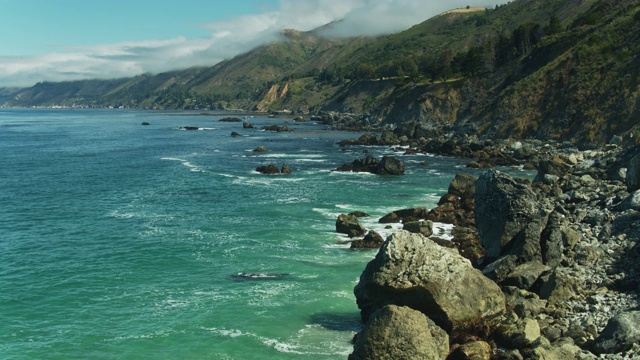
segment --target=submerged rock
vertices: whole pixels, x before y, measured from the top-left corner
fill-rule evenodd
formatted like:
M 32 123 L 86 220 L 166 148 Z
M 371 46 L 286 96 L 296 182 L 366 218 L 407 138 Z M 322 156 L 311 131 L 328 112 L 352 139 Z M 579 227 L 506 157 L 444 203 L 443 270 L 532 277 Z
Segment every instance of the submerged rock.
M 238 273 L 230 276 L 237 281 L 246 281 L 275 280 L 279 280 L 289 278 L 291 274 L 285 273 L 249 273 L 241 272 L 243 273 Z
M 449 352 L 449 338 L 446 332 L 440 328 L 431 320 L 420 312 L 407 307 L 403 307 L 392 305 L 387 305 L 375 312 L 365 327 L 356 337 L 353 353 L 349 355 L 349 360 L 406 359 L 445 359 Z
M 354 290 L 363 321 L 368 319 L 377 309 L 389 304 L 408 306 L 422 312 L 447 331 L 458 330 L 490 325 L 492 320 L 505 311 L 505 299 L 499 287 L 471 265 L 469 261 L 458 254 L 457 250 L 441 247 L 431 240 L 419 234 L 413 234 L 406 231 L 399 231 L 390 237 L 381 248 L 375 258 L 367 266 Z

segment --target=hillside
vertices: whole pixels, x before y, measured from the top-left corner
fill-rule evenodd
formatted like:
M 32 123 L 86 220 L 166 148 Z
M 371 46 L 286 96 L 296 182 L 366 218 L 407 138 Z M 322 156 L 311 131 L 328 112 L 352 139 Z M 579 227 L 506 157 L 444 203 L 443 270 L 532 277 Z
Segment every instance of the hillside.
M 629 0 L 518 0 L 493 9 L 446 12 L 397 34 L 373 38 L 329 39 L 322 37 L 323 27 L 310 32 L 283 31 L 281 41 L 260 47 L 214 66 L 118 80 L 41 83 L 27 89 L 1 91 L 0 98 L 5 106 L 47 106 L 51 105 L 112 106 L 164 109 L 247 109 L 263 111 L 284 110 L 314 112 L 325 110 L 370 114 L 366 118 L 375 125 L 396 127 L 401 124 L 415 122 L 426 130 L 469 132 L 491 137 L 557 139 L 585 143 L 606 143 L 614 134 L 625 135 L 627 142 L 635 142 L 639 135 L 638 120 L 640 19 L 638 2 Z

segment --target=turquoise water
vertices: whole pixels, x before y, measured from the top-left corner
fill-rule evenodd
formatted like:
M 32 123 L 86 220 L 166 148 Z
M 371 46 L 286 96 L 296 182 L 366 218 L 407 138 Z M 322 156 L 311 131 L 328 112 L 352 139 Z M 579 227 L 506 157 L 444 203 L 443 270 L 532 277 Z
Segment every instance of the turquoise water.
M 336 141 L 361 135 L 333 132 L 313 123 L 293 124 L 294 133 L 275 133 L 242 129 L 241 124 L 217 122 L 221 116 L 185 116 L 181 113 L 104 110 L 0 110 L 0 358 L 13 359 L 344 359 L 351 350 L 350 340 L 360 327 L 359 315 L 352 289 L 366 264 L 376 252 L 349 250 L 345 238 L 334 232 L 336 215 L 360 209 L 373 216 L 364 220 L 365 227 L 389 234 L 376 220 L 391 210 L 416 206 L 433 207 L 463 162 L 423 155 L 400 157 L 407 167 L 407 175 L 395 177 L 330 172 L 335 167 L 363 156 L 364 147 L 341 149 Z M 287 176 L 265 176 L 252 171 L 259 165 L 286 163 L 295 171 Z M 257 127 L 283 123 L 284 119 L 255 118 L 249 120 Z M 394 152 L 388 147 L 370 147 L 370 155 L 380 156 Z M 250 150 L 264 144 L 271 151 L 258 155 Z M 178 130 L 187 125 L 206 128 L 199 131 Z M 232 130 L 244 136 L 230 137 Z

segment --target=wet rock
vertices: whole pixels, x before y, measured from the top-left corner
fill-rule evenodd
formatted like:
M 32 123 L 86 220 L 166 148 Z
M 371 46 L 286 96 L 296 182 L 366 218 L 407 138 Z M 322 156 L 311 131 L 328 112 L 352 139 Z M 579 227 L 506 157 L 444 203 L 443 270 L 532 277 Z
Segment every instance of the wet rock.
M 487 326 L 506 309 L 504 296 L 497 285 L 471 266 L 470 262 L 458 254 L 456 250 L 442 247 L 423 235 L 400 231 L 388 238 L 374 259 L 367 266 L 354 290 L 363 320 L 368 319 L 373 312 L 385 305 L 392 304 L 411 307 L 422 312 L 447 331 L 463 329 L 468 330 L 476 326 Z
M 243 121 L 243 128 L 246 129 L 252 129 L 255 127 L 252 124 L 247 121 Z
M 363 239 L 357 239 L 352 242 L 350 246 L 351 249 L 376 249 L 380 247 L 384 242 L 384 240 L 380 234 L 372 230 L 370 230 L 364 237 Z
M 369 217 L 370 215 L 364 212 L 360 211 L 354 211 L 348 214 L 353 215 L 359 218 Z
M 439 327 L 422 313 L 407 307 L 387 305 L 375 312 L 371 317 L 361 332 L 356 336 L 353 353 L 349 355 L 349 360 L 406 359 L 445 359 L 449 352 L 449 339 L 447 333 Z
M 264 146 L 259 146 L 257 147 L 252 151 L 254 152 L 258 152 L 262 153 L 270 151 Z
M 220 118 L 219 122 L 241 122 L 242 120 L 238 118 L 234 117 L 225 117 L 221 119 Z
M 365 228 L 360 224 L 357 217 L 353 215 L 340 214 L 337 219 L 336 224 L 336 231 L 347 235 L 350 237 L 356 237 L 364 235 L 366 232 Z
M 292 132 L 293 130 L 286 126 L 270 125 L 272 126 L 266 126 L 262 127 L 262 130 L 268 131 L 279 132 Z
M 404 174 L 405 169 L 403 164 L 397 159 L 393 157 L 384 156 L 379 163 L 376 169 L 376 174 L 385 175 L 400 175 Z
M 267 165 L 257 166 L 256 171 L 262 174 L 271 175 L 276 174 L 280 174 L 280 171 L 276 165 L 270 164 L 271 165 Z
M 334 171 L 349 172 L 367 172 L 380 175 L 401 175 L 405 172 L 404 166 L 400 161 L 395 158 L 386 156 L 379 161 L 372 157 L 369 156 L 362 159 L 357 159 L 350 163 L 344 164 L 334 170 Z
M 386 215 L 379 219 L 379 223 L 396 223 L 401 222 L 405 223 L 419 220 L 424 219 L 427 215 L 427 209 L 421 207 L 419 208 L 415 208 L 396 210 Z
M 283 174 L 292 174 L 293 172 L 293 171 L 287 164 L 283 164 L 281 170 L 279 171 Z

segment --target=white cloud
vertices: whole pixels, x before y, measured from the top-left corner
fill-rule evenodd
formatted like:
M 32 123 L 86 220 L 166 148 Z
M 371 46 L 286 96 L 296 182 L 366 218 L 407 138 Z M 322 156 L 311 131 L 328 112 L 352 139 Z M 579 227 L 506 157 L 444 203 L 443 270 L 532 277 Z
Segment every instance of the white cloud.
M 174 38 L 68 48 L 61 52 L 27 57 L 0 57 L 0 86 L 30 86 L 39 81 L 57 81 L 96 78 L 104 79 L 134 76 L 143 73 L 155 73 L 197 66 L 210 66 L 256 47 L 276 40 L 280 31 L 287 28 L 307 31 L 337 20 L 344 20 L 333 24 L 328 35 L 339 36 L 380 35 L 403 30 L 448 9 L 467 6 L 492 6 L 506 1 L 458 0 L 443 1 L 428 0 L 281 0 L 279 11 L 269 11 L 254 15 L 246 15 L 224 21 L 213 22 L 203 25 L 212 32 L 207 38 L 188 39 L 180 36 Z

